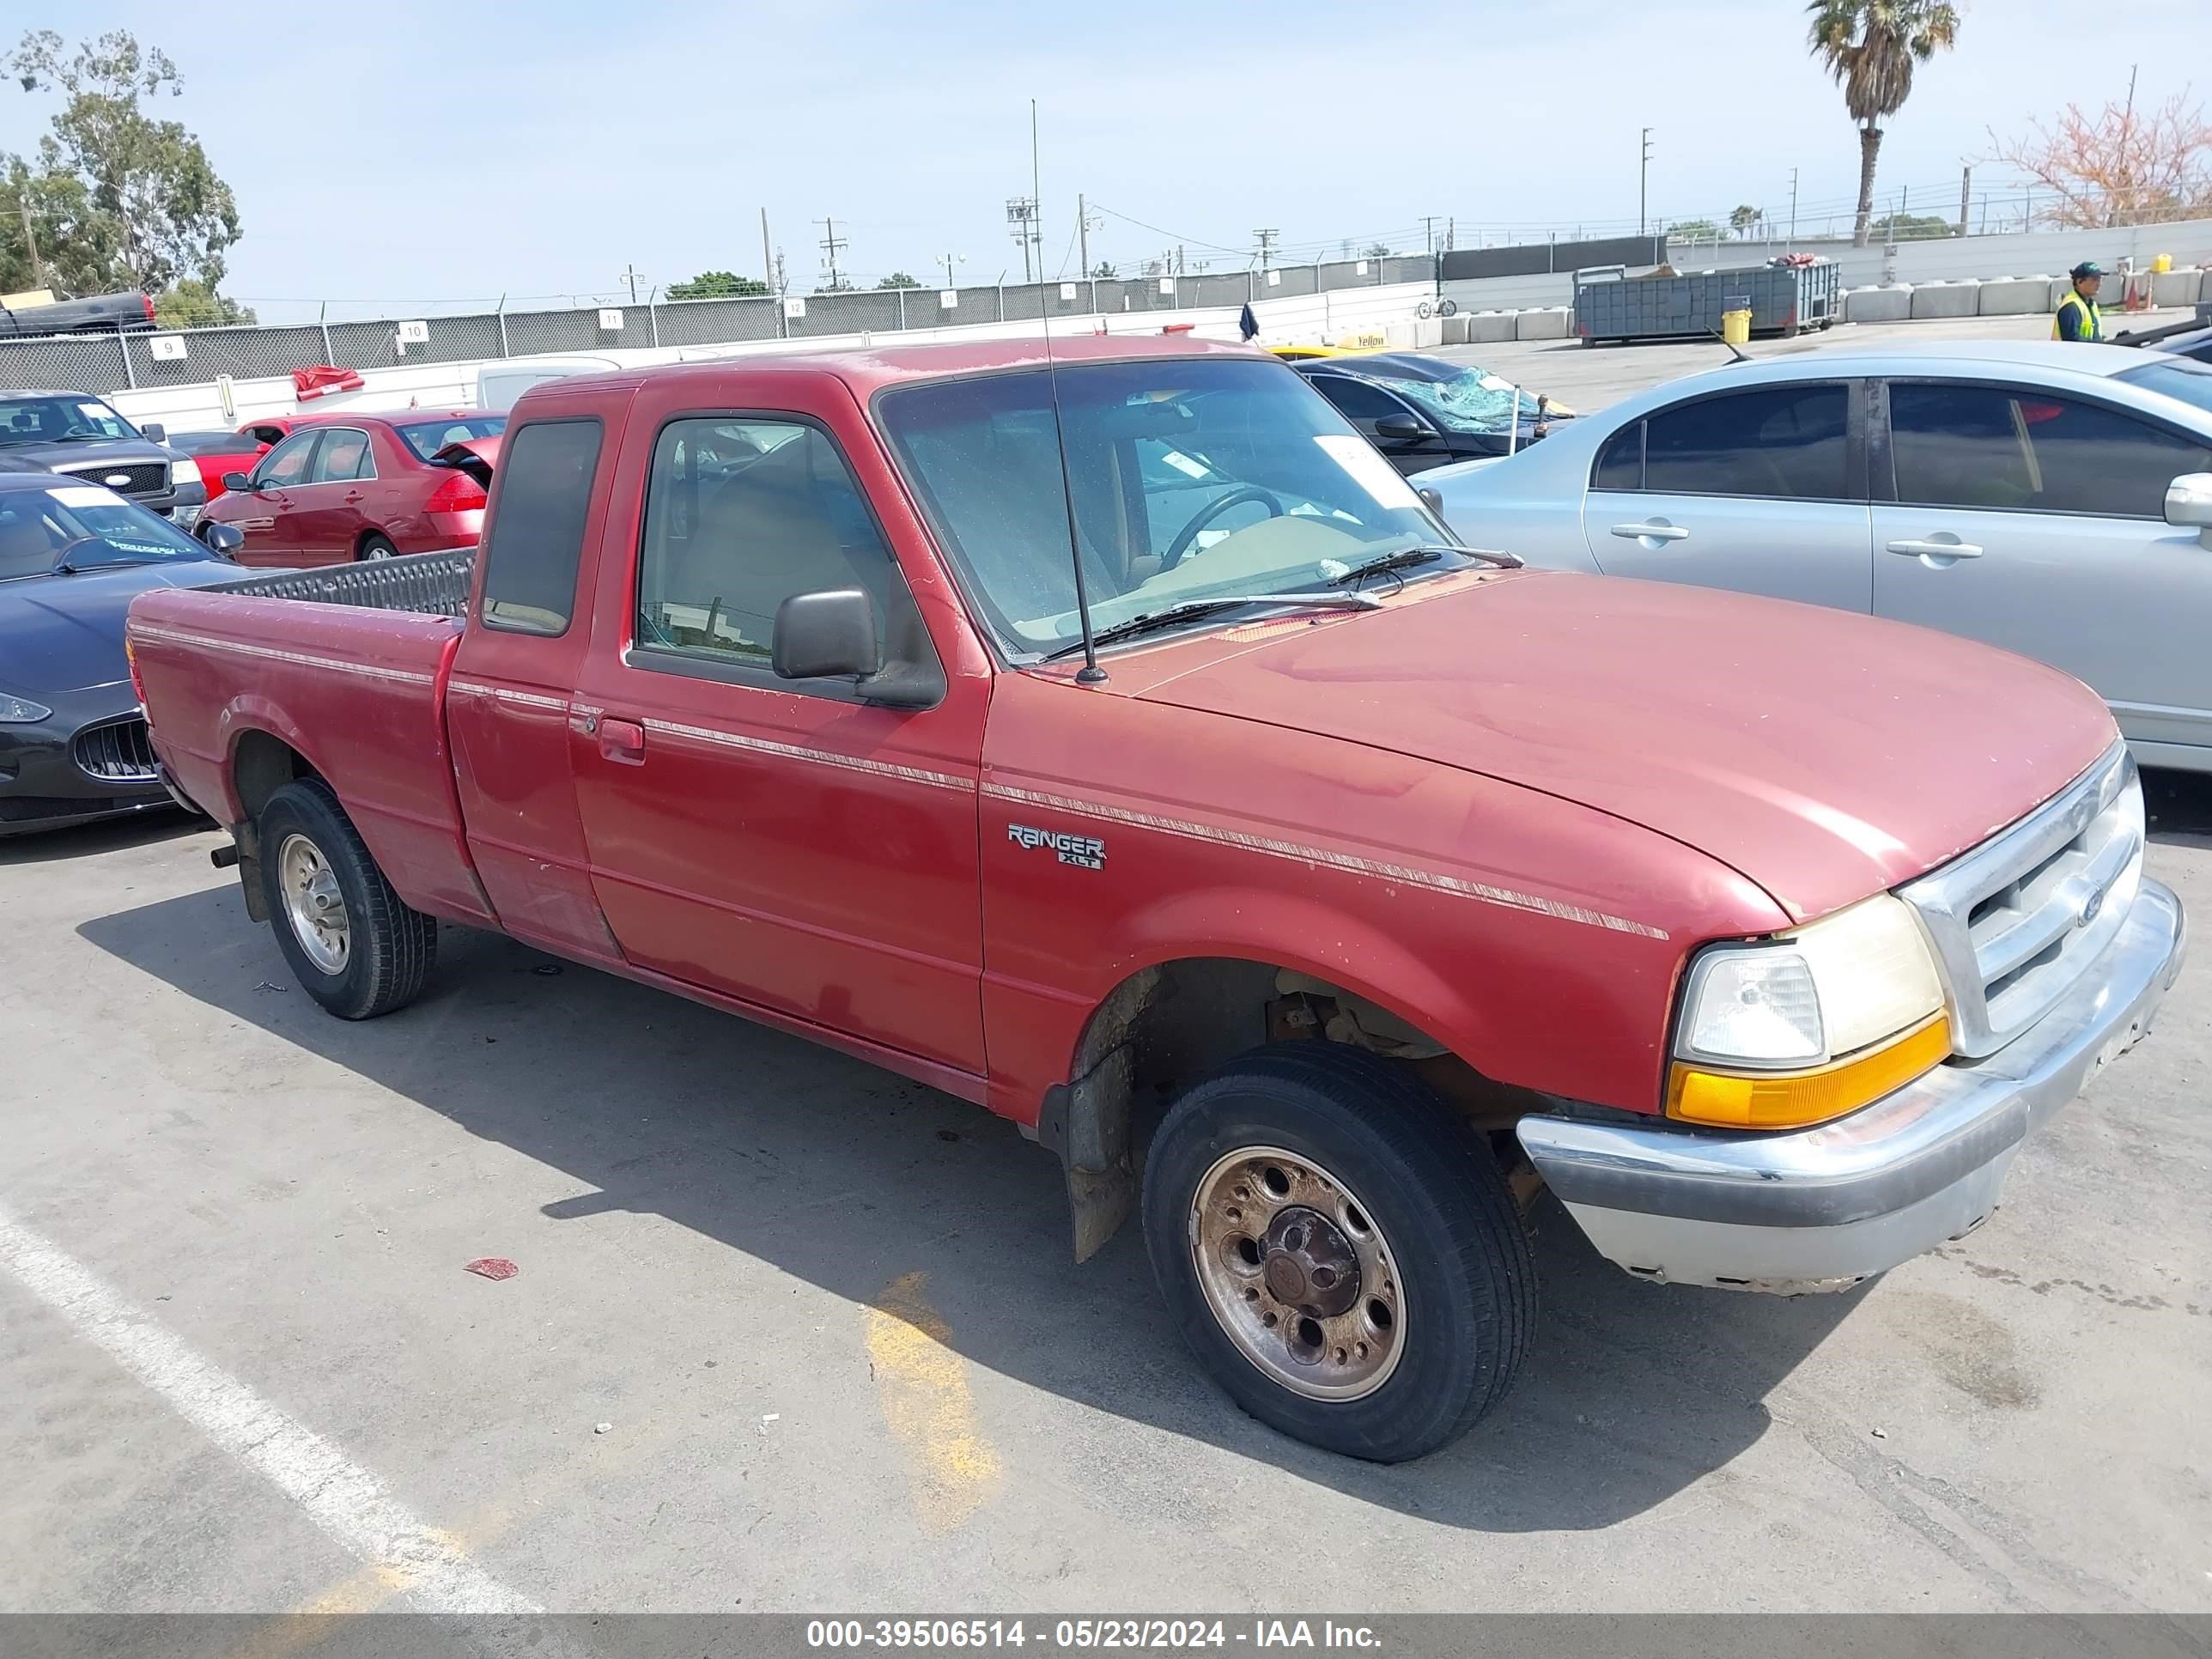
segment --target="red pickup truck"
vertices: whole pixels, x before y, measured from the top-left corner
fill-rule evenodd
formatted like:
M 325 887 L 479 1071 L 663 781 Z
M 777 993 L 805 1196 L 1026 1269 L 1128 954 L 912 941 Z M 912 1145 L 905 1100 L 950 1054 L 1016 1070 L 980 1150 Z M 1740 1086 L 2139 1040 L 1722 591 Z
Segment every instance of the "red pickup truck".
M 486 928 L 838 1047 L 1006 1115 L 1060 1158 L 1082 1257 L 1138 1208 L 1170 1317 L 1237 1403 L 1289 1433 L 1357 1456 L 1402 1460 L 1443 1444 L 1500 1399 L 1524 1358 L 1535 1305 L 1527 1216 L 1547 1185 L 1605 1256 L 1647 1279 L 1790 1291 L 1848 1286 L 1980 1224 L 2022 1139 L 2144 1030 L 2181 962 L 2185 921 L 2172 893 L 2142 875 L 2145 815 L 2133 763 L 2097 696 L 2057 672 L 1958 640 L 1831 611 L 1668 585 L 1540 572 L 1459 547 L 1401 477 L 1289 368 L 1237 348 L 1122 339 L 949 345 L 730 362 L 558 380 L 516 404 L 479 550 L 138 599 L 128 625 L 137 680 L 172 785 L 230 829 L 246 896 L 311 994 L 341 1018 L 390 1013 L 422 988 L 442 921 Z

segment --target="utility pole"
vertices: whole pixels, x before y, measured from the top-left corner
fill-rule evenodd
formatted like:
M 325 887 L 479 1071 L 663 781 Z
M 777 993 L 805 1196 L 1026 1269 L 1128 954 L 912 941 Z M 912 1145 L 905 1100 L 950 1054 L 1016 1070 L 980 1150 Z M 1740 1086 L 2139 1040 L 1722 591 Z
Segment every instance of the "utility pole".
M 1447 252 L 1454 251 L 1455 245 L 1455 216 L 1447 217 L 1447 230 L 1443 250 Z
M 27 247 L 33 270 L 35 285 L 40 289 L 47 288 L 47 278 L 35 240 L 27 195 L 20 187 L 18 192 L 18 204 Z
M 1261 270 L 1264 272 L 1268 269 L 1273 246 L 1279 235 L 1279 229 L 1271 228 L 1255 229 L 1254 233 L 1258 243 L 1258 254 Z
M 1080 267 L 1079 276 L 1088 279 L 1091 275 L 1091 265 L 1088 259 L 1087 236 L 1089 226 L 1086 206 L 1083 194 L 1079 193 L 1079 258 Z
M 1042 236 L 1041 210 L 1042 197 L 1039 158 L 1037 100 L 1033 97 L 1030 100 L 1031 113 L 1032 200 L 1031 234 L 1036 250 L 1036 280 L 1042 283 L 1046 276 L 1042 261 Z
M 1022 248 L 1025 283 L 1032 280 L 1030 267 L 1030 248 L 1036 215 L 1036 204 L 1034 198 L 1017 198 L 1006 199 L 1006 216 L 1013 238 Z
M 1425 229 L 1425 252 L 1432 256 L 1435 251 L 1433 225 L 1436 216 L 1424 216 L 1423 220 Z
M 840 251 L 849 245 L 848 239 L 839 238 L 835 232 L 834 219 L 826 216 L 823 221 L 812 222 L 824 225 L 825 235 L 819 245 L 823 250 L 826 262 L 829 291 L 837 291 L 841 286 L 837 259 Z
M 1642 130 L 1641 156 L 1639 176 L 1639 236 L 1647 234 L 1648 211 L 1648 173 L 1651 151 L 1651 128 L 1644 126 Z
M 1972 167 L 1969 164 L 1962 168 L 1962 183 L 1957 234 L 1963 238 L 1968 234 L 1971 210 L 1971 193 Z
M 637 303 L 637 285 L 641 275 L 635 270 L 634 262 L 630 263 L 624 274 L 623 278 L 629 289 L 630 304 L 634 306 Z
M 761 211 L 761 222 L 763 258 L 763 282 L 773 289 L 775 283 L 775 263 L 771 251 L 769 218 L 764 206 Z
M 1793 167 L 1792 172 L 1789 239 L 1790 250 L 1793 252 L 1796 228 L 1797 213 L 1799 168 Z
M 957 289 L 954 269 L 957 264 L 964 262 L 965 255 L 947 252 L 939 256 L 939 262 L 943 264 L 945 272 L 945 287 L 948 290 Z

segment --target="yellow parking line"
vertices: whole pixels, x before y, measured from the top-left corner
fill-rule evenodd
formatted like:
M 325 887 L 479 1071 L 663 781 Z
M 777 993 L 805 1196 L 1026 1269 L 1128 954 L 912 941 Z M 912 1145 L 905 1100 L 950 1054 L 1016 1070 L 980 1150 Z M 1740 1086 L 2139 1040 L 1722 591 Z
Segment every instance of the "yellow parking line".
M 886 1423 L 905 1448 L 908 1480 L 917 1515 L 927 1529 L 943 1534 L 959 1527 L 984 1504 L 998 1480 L 1000 1466 L 997 1453 L 978 1430 L 963 1363 L 951 1346 L 951 1330 L 925 1295 L 927 1274 L 915 1271 L 887 1285 L 867 1311 L 866 1339 Z

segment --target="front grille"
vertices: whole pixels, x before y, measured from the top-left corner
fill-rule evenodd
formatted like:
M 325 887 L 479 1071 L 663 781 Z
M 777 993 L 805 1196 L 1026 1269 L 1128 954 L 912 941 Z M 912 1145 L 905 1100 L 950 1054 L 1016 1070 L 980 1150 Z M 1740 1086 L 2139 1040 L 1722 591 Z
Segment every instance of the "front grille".
M 145 463 L 93 463 L 54 469 L 104 485 L 128 496 L 164 493 L 169 487 L 169 467 L 165 462 Z M 124 483 L 112 483 L 110 480 L 119 477 L 127 479 Z
M 1993 1054 L 2044 1016 L 2117 933 L 2139 887 L 2145 843 L 2145 813 L 2136 764 L 2118 743 L 2099 763 L 2043 806 L 1955 860 L 1899 890 L 1920 916 L 1947 980 L 1955 1048 L 1970 1059 Z
M 86 728 L 76 734 L 73 746 L 76 765 L 88 775 L 104 781 L 159 782 L 159 763 L 152 746 L 147 721 L 135 717 Z

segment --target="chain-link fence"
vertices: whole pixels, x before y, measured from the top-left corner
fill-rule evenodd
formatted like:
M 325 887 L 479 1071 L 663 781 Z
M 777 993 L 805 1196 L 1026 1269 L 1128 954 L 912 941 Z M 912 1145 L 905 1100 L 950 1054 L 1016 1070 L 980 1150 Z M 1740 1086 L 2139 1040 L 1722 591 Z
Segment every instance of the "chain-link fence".
M 1437 261 L 1422 254 L 1230 273 L 1201 273 L 937 289 L 872 289 L 795 296 L 647 301 L 609 307 L 477 313 L 424 319 L 0 339 L 0 386 L 62 388 L 100 392 L 286 375 L 296 368 L 325 364 L 356 369 L 633 348 L 670 348 L 896 331 L 1079 315 L 1170 313 L 1371 285 L 1436 281 Z

